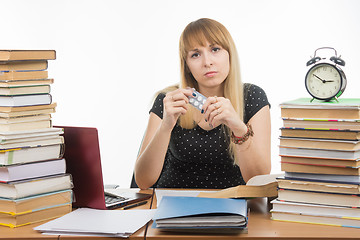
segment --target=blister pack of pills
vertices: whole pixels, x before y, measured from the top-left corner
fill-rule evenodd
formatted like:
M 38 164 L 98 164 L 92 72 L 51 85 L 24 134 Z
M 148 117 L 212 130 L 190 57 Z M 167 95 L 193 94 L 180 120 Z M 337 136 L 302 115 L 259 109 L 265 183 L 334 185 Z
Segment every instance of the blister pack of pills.
M 194 91 L 192 96 L 189 97 L 189 103 L 201 111 L 204 103 L 205 103 L 205 102 L 207 98 L 203 95 L 200 93 L 196 91 Z

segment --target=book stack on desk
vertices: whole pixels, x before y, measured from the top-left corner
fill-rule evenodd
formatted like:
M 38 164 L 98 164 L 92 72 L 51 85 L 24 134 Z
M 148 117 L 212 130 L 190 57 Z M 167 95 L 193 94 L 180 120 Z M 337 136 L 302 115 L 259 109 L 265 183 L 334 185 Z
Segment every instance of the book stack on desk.
M 61 216 L 71 211 L 72 202 L 71 177 L 65 174 L 65 161 L 63 157 L 64 141 L 61 135 L 64 130 L 52 127 L 51 120 L 51 114 L 55 112 L 56 103 L 52 103 L 52 97 L 50 93 L 50 86 L 54 80 L 48 78 L 48 60 L 55 60 L 55 50 L 0 50 L 0 226 L 17 227 Z
M 281 169 L 285 172 L 285 176 L 278 179 L 278 198 L 273 201 L 272 218 L 278 220 L 352 227 L 360 228 L 360 144 L 359 140 L 360 118 L 360 99 L 342 99 L 325 102 L 303 98 L 283 103 L 280 106 L 284 125 L 281 129 L 280 144 Z

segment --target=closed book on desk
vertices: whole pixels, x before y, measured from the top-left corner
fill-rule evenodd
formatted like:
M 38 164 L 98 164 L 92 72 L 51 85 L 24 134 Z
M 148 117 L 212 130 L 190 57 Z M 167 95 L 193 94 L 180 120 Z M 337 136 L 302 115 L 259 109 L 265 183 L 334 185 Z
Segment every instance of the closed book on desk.
M 339 159 L 328 159 L 314 158 L 294 157 L 287 157 L 283 156 L 285 157 L 281 157 L 281 162 L 298 164 L 302 164 L 318 166 L 338 167 L 349 168 L 356 168 L 360 167 L 360 159 L 349 160 Z
M 278 194 L 278 200 L 282 201 L 297 202 L 303 203 L 320 204 L 348 207 L 355 207 L 360 208 L 360 195 L 354 194 L 332 193 L 321 192 L 313 191 L 308 191 L 289 189 L 279 189 Z
M 11 124 L 27 122 L 42 121 L 47 120 L 51 120 L 51 114 L 38 114 L 38 115 L 20 116 L 15 117 L 5 118 L 0 117 L 0 124 Z
M 340 119 L 360 119 L 360 99 L 356 98 L 341 98 L 337 100 L 332 100 L 327 102 L 316 100 L 311 101 L 311 98 L 301 98 L 290 101 L 284 102 L 280 104 L 281 112 L 281 117 L 285 118 L 317 118 Z
M 50 94 L 33 94 L 35 95 L 30 95 L 10 96 L 0 96 L 0 106 L 5 107 L 22 107 L 26 106 L 43 105 L 47 105 L 51 104 L 52 100 L 52 98 Z
M 20 71 L 39 70 L 45 70 L 48 68 L 48 64 L 47 60 L 40 60 L 36 61 L 11 61 L 7 62 L 1 61 L 0 64 L 0 71 Z
M 9 214 L 3 213 L 0 212 L 0 225 L 10 227 L 12 228 L 17 227 L 23 226 L 39 222 L 56 218 L 64 215 L 71 212 L 72 210 L 72 205 L 70 204 L 61 204 L 63 205 L 54 206 L 25 213 L 16 215 Z
M 281 131 L 281 137 L 305 138 L 316 138 L 329 139 L 350 140 L 360 140 L 360 131 L 342 130 L 333 130 L 315 129 L 293 128 L 284 128 L 284 127 L 280 129 Z
M 8 49 L 10 50 L 0 50 L 0 61 L 10 61 L 29 60 L 52 60 L 56 59 L 56 51 L 54 50 L 12 50 Z
M 273 211 L 271 212 L 272 216 L 273 221 L 274 220 L 291 222 L 295 222 L 300 223 L 298 222 L 313 224 L 328 225 L 332 226 L 347 227 L 360 228 L 360 218 L 358 217 L 348 218 L 350 217 L 336 216 L 325 216 L 318 214 L 309 213 L 309 214 L 296 213 L 292 212 L 287 212 Z
M 24 180 L 17 181 L 4 183 L 0 181 L 0 197 L 5 198 L 13 199 L 17 199 L 35 195 L 58 191 L 67 189 L 71 189 L 73 186 L 72 180 L 70 174 L 66 174 L 62 175 L 59 175 L 40 178 Z
M 27 197 L 23 198 L 14 199 L 0 198 L 0 212 L 2 213 L 16 215 L 23 214 L 26 212 L 36 211 L 36 210 L 64 204 L 72 204 L 72 190 L 67 189 L 67 190 L 46 193 Z
M 46 136 L 44 137 L 33 138 L 23 139 L 19 139 L 16 141 L 12 141 L 1 143 L 0 144 L 0 151 L 3 150 L 7 150 L 17 148 L 24 148 L 45 146 L 52 145 L 56 145 L 63 144 L 64 140 L 63 136 Z
M 0 95 L 12 96 L 13 95 L 20 95 L 39 94 L 49 94 L 50 92 L 50 85 L 38 85 L 34 86 L 20 86 L 4 87 L 0 87 Z
M 154 223 L 153 227 L 161 230 L 174 231 L 190 231 L 205 230 L 209 232 L 241 231 L 247 227 L 247 204 L 246 200 L 242 199 L 205 198 L 195 197 L 180 197 L 164 196 L 161 201 L 153 219 Z
M 5 87 L 3 88 L 12 87 L 18 87 L 31 86 L 44 85 L 48 85 L 54 83 L 54 79 L 41 79 L 37 80 L 27 80 L 9 81 L 0 81 L 0 87 Z
M 14 71 L 4 72 L 0 72 L 0 81 L 13 81 L 28 80 L 47 79 L 48 77 L 48 72 L 45 70 L 41 71 Z
M 53 159 L 62 158 L 64 151 L 64 144 L 56 144 L 54 145 L 47 145 L 36 147 L 32 147 L 18 148 L 12 149 L 0 150 L 0 165 L 8 165 L 26 163 L 46 160 Z
M 325 149 L 304 148 L 294 147 L 289 147 L 279 146 L 279 155 L 282 156 L 298 157 L 315 158 L 339 159 L 348 160 L 355 160 L 360 159 L 360 150 L 347 150 Z
M 12 106 L 4 107 L 0 106 L 0 113 L 13 113 L 29 111 L 33 111 L 47 109 L 51 109 L 56 107 L 58 105 L 55 103 L 51 103 L 53 104 L 43 105 L 35 105 L 20 107 L 10 107 Z
M 360 174 L 360 168 L 358 167 L 350 168 L 352 167 L 341 167 L 331 166 L 308 164 L 296 163 L 292 163 L 281 161 L 281 169 L 282 171 L 291 172 L 306 173 L 323 174 L 329 174 L 346 175 L 350 175 L 359 176 Z
M 355 184 L 359 184 L 360 182 L 360 176 L 352 175 L 348 175 L 328 174 L 322 174 L 310 173 L 290 172 L 285 172 L 285 179 L 294 180 L 316 181 L 323 182 L 340 183 Z
M 319 192 L 334 193 L 338 193 L 353 194 L 360 195 L 360 184 L 343 183 L 325 182 L 317 181 L 311 180 L 313 181 L 301 180 L 293 180 L 281 178 L 278 178 L 277 181 L 278 181 L 278 185 L 280 189 L 292 189 L 296 190 L 313 191 Z
M 32 130 L 19 131 L 7 132 L 0 132 L 0 142 L 5 142 L 18 139 L 22 139 L 35 137 L 42 136 L 53 136 L 63 134 L 63 130 L 64 129 L 55 127 L 53 128 L 42 129 Z
M 301 138 L 296 138 L 280 137 L 280 146 L 285 147 L 301 148 L 320 149 L 327 149 L 334 150 L 332 149 L 347 151 L 356 151 L 360 149 L 360 141 L 356 140 L 355 141 L 349 140 L 335 140 L 323 139 Z
M 290 118 L 283 118 L 283 127 L 288 128 L 297 128 L 321 130 L 347 130 L 356 131 L 360 130 L 360 120 L 358 119 L 318 119 Z
M 25 179 L 31 179 L 48 176 L 55 175 L 64 174 L 66 169 L 65 159 L 57 159 L 53 160 L 50 160 L 30 163 L 14 165 L 4 166 L 0 167 L 0 182 L 8 182 L 20 180 Z
M 55 109 L 57 104 L 55 103 L 51 103 L 53 104 L 45 105 L 41 105 L 22 107 L 0 107 L 0 117 L 5 118 L 17 117 L 30 116 L 42 114 L 50 114 L 55 112 Z
M 36 130 L 46 128 L 51 128 L 52 126 L 52 121 L 50 120 L 38 120 L 40 121 L 23 122 L 7 124 L 0 124 L 0 132 L 8 132 L 17 131 Z
M 310 215 L 318 215 L 331 217 L 335 216 L 339 216 L 349 218 L 360 218 L 360 208 L 346 207 L 335 206 L 320 204 L 301 203 L 293 202 L 280 201 L 276 199 L 270 202 L 273 207 L 272 211 L 279 212 L 290 213 Z

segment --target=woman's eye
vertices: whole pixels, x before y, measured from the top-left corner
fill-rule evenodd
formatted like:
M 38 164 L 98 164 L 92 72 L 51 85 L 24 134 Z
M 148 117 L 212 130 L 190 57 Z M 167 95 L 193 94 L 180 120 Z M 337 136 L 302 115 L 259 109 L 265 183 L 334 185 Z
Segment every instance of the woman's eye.
M 221 50 L 220 49 L 219 47 L 213 47 L 212 50 L 213 52 L 217 52 Z
M 199 56 L 199 53 L 193 53 L 191 56 L 191 58 L 195 58 Z

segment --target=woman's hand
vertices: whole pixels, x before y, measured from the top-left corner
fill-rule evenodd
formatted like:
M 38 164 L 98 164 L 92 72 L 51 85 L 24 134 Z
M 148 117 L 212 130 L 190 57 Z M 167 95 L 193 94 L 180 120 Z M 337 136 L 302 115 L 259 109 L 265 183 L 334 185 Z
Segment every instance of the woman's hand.
M 204 112 L 203 112 L 205 120 L 208 122 L 211 127 L 215 127 L 221 124 L 224 124 L 230 128 L 234 132 L 240 132 L 246 131 L 246 126 L 240 118 L 231 103 L 229 99 L 222 97 L 218 97 L 208 97 L 203 107 Z
M 167 128 L 172 130 L 174 127 L 180 115 L 184 115 L 187 112 L 189 99 L 187 97 L 192 95 L 193 90 L 189 88 L 185 89 L 178 89 L 167 93 L 163 101 L 164 106 L 162 123 L 163 127 Z

